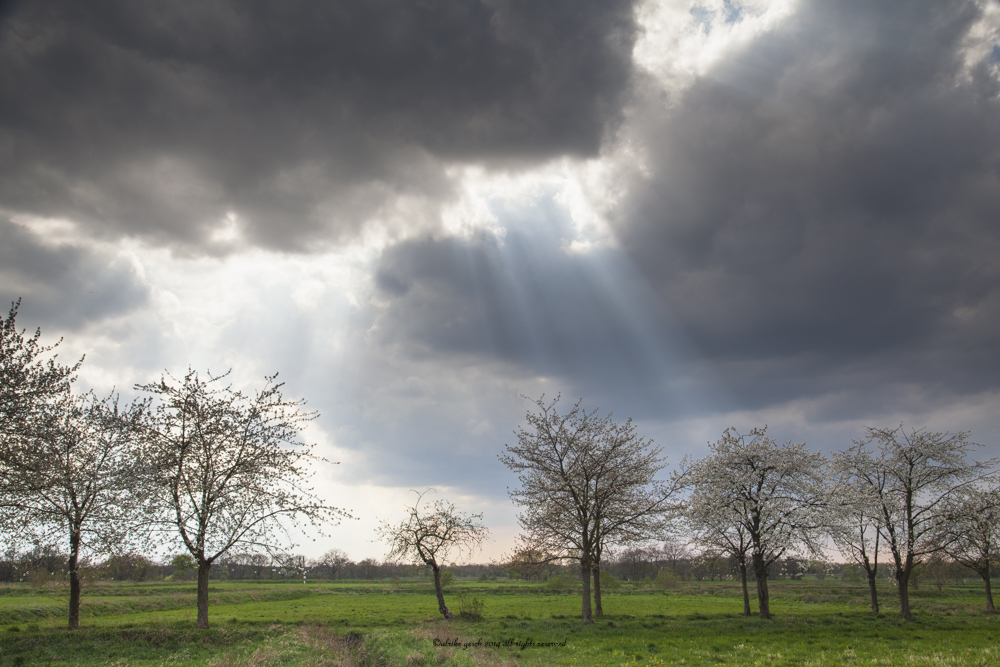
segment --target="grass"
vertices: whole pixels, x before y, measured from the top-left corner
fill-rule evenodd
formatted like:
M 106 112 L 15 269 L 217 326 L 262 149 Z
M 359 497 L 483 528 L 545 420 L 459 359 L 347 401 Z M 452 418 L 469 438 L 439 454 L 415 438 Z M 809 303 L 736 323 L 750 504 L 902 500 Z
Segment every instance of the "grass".
M 539 584 L 462 582 L 448 589 L 448 603 L 457 609 L 459 591 L 482 601 L 483 620 L 440 621 L 430 584 L 423 582 L 381 582 L 293 583 L 212 582 L 209 631 L 194 629 L 194 584 L 91 584 L 85 588 L 81 631 L 64 631 L 67 595 L 64 587 L 34 588 L 18 584 L 0 588 L 0 665 L 246 665 L 665 665 L 991 665 L 1000 663 L 1000 616 L 984 614 L 981 585 L 953 585 L 942 591 L 927 587 L 913 592 L 914 621 L 903 621 L 893 608 L 893 588 L 881 591 L 886 613 L 876 616 L 867 609 L 867 586 L 834 582 L 774 582 L 772 588 L 773 622 L 743 617 L 739 586 L 729 582 L 689 583 L 664 593 L 631 583 L 604 597 L 605 616 L 588 626 L 580 622 L 579 593 L 546 591 Z

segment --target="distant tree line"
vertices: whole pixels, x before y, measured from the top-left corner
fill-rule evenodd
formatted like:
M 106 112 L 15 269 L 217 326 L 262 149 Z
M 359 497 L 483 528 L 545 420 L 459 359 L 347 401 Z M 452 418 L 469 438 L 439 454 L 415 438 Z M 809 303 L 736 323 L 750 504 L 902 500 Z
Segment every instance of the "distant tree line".
M 319 558 L 309 559 L 302 555 L 248 553 L 232 554 L 213 563 L 210 573 L 210 580 L 307 582 L 318 581 L 359 581 L 431 579 L 431 568 L 414 564 L 391 562 L 368 558 L 354 562 L 340 549 L 332 549 Z M 95 581 L 195 581 L 198 567 L 187 553 L 156 560 L 138 554 L 121 554 L 80 564 L 79 571 L 81 579 Z M 0 560 L 0 583 L 28 583 L 42 586 L 63 581 L 68 573 L 68 554 L 50 546 L 37 546 L 20 553 L 9 553 Z M 452 563 L 441 568 L 448 581 L 457 578 L 487 580 L 511 577 L 506 568 L 496 563 L 459 565 Z

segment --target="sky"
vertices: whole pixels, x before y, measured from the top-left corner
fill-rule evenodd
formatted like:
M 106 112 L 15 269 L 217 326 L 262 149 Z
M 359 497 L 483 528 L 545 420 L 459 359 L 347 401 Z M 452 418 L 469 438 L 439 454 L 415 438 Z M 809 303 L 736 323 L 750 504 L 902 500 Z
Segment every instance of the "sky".
M 770 436 L 827 451 L 846 448 L 871 425 L 971 432 L 979 458 L 1000 454 L 1000 7 L 994 0 L 877 2 L 856 0 L 486 0 L 305 2 L 24 0 L 0 4 L 0 301 L 22 300 L 17 323 L 61 344 L 60 360 L 84 359 L 79 388 L 121 392 L 169 373 L 231 371 L 235 385 L 251 391 L 277 371 L 289 398 L 303 398 L 320 414 L 303 436 L 336 465 L 316 466 L 314 482 L 322 497 L 357 516 L 295 549 L 310 556 L 338 547 L 356 559 L 386 555 L 374 532 L 379 520 L 401 520 L 417 489 L 482 515 L 494 538 L 473 560 L 495 559 L 513 546 L 518 521 L 506 491 L 518 482 L 497 458 L 541 395 L 632 419 L 668 456 L 667 474 L 687 455 L 700 458 L 729 425 L 743 432 L 767 423 Z

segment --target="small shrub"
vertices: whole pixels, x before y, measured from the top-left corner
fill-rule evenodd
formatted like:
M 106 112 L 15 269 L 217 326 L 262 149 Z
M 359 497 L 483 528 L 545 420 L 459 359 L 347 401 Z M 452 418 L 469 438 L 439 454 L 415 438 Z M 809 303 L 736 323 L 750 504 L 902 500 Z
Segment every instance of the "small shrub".
M 602 570 L 600 574 L 601 590 L 615 590 L 621 587 L 621 581 L 616 577 L 608 572 Z
M 484 604 L 478 597 L 470 596 L 463 592 L 458 597 L 459 617 L 470 620 L 482 620 Z
M 443 569 L 440 573 L 441 586 L 444 588 L 448 587 L 452 582 L 454 577 L 454 573 L 450 571 L 444 571 Z M 430 574 L 430 579 L 432 583 L 434 579 L 433 570 Z
M 549 579 L 544 582 L 543 587 L 548 590 L 568 590 L 575 587 L 575 583 L 569 577 L 560 574 L 549 578 Z
M 673 570 L 666 568 L 662 568 L 659 572 L 653 582 L 654 587 L 660 590 L 675 589 L 680 587 L 680 579 Z
M 43 568 L 36 568 L 29 573 L 29 580 L 32 586 L 37 587 L 43 587 L 50 583 L 54 579 L 54 575 L 45 569 Z

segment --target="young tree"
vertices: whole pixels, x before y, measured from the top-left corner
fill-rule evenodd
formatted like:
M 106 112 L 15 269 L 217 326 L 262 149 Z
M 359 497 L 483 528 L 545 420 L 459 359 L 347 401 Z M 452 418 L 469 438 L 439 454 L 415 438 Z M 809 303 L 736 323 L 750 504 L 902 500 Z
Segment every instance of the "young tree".
M 710 446 L 713 453 L 692 465 L 690 481 L 696 495 L 704 496 L 703 504 L 710 510 L 704 515 L 709 521 L 699 529 L 717 537 L 726 530 L 737 545 L 740 530 L 749 539 L 752 564 L 755 573 L 760 617 L 771 619 L 767 581 L 768 567 L 791 549 L 803 548 L 819 556 L 818 532 L 823 523 L 821 510 L 824 505 L 823 476 L 826 462 L 822 454 L 809 452 L 804 445 L 788 442 L 780 446 L 766 435 L 766 427 L 751 430 L 748 439 L 731 428 L 726 430 L 720 440 Z
M 941 510 L 950 498 L 984 475 L 995 462 L 968 462 L 967 455 L 971 445 L 966 431 L 953 434 L 912 429 L 908 434 L 901 425 L 894 429 L 869 428 L 866 438 L 859 440 L 843 455 L 843 467 L 870 495 L 880 516 L 880 535 L 892 553 L 901 615 L 908 619 L 913 618 L 909 601 L 909 585 L 914 567 L 920 560 L 940 551 L 942 546 L 934 537 L 942 518 Z
M 748 584 L 748 559 L 753 545 L 741 515 L 737 513 L 734 503 L 720 503 L 717 490 L 706 486 L 709 482 L 704 476 L 698 475 L 693 480 L 693 489 L 686 506 L 685 516 L 693 542 L 709 553 L 720 551 L 734 558 L 739 569 L 743 596 L 743 614 L 750 617 L 751 611 Z
M 675 508 L 669 501 L 679 484 L 676 477 L 669 483 L 657 480 L 655 475 L 665 467 L 660 448 L 638 435 L 632 422 L 614 423 L 610 414 L 600 418 L 596 411 L 586 412 L 579 402 L 563 416 L 555 408 L 560 398 L 545 403 L 544 396 L 534 402 L 540 411 L 527 413 L 528 429 L 519 428 L 517 446 L 505 445 L 507 453 L 499 459 L 519 476 L 520 488 L 509 492 L 514 503 L 520 507 L 519 522 L 525 532 L 524 547 L 556 558 L 578 560 L 583 581 L 582 618 L 586 623 L 593 620 L 590 583 L 594 569 L 598 568 L 595 588 L 599 591 L 599 568 L 603 549 L 610 544 L 632 544 L 650 541 L 665 532 L 665 514 Z
M 79 397 L 66 393 L 57 400 L 50 399 L 44 407 L 45 419 L 37 419 L 31 435 L 21 439 L 22 445 L 9 453 L 8 464 L 11 498 L 25 526 L 44 542 L 66 539 L 69 546 L 68 570 L 70 581 L 69 616 L 69 629 L 79 628 L 81 588 L 79 569 L 81 552 L 122 545 L 142 517 L 137 508 L 143 507 L 141 476 L 136 464 L 138 426 L 146 407 L 141 401 L 120 407 L 116 394 L 100 400 L 91 393 Z
M 454 615 L 445 604 L 441 578 L 441 566 L 453 552 L 470 554 L 480 547 L 490 532 L 482 523 L 482 514 L 464 515 L 452 504 L 443 499 L 435 501 L 430 512 L 420 510 L 420 503 L 428 491 L 417 494 L 417 499 L 413 506 L 407 508 L 408 516 L 402 523 L 394 524 L 383 521 L 377 531 L 380 538 L 390 544 L 391 548 L 386 558 L 387 562 L 407 562 L 422 563 L 431 567 L 439 610 L 446 619 L 453 619 Z
M 654 479 L 656 474 L 665 467 L 659 448 L 654 446 L 651 440 L 639 437 L 631 418 L 624 422 L 614 422 L 610 414 L 596 421 L 594 457 L 594 508 L 593 555 L 591 559 L 594 587 L 594 615 L 603 616 L 601 578 L 604 548 L 614 546 L 626 547 L 643 544 L 660 537 L 668 530 L 670 518 L 679 514 L 680 504 L 668 502 L 683 484 L 682 475 L 674 475 L 669 483 Z
M 971 487 L 963 490 L 944 504 L 941 510 L 941 521 L 934 539 L 953 560 L 977 573 L 983 579 L 988 613 L 996 613 L 991 588 L 991 562 L 996 561 L 1000 548 L 1000 490 L 995 487 L 988 490 Z
M 170 560 L 170 564 L 174 569 L 171 576 L 176 580 L 186 580 L 188 577 L 188 573 L 194 571 L 196 564 L 191 555 L 186 553 L 174 555 Z
M 272 554 L 281 549 L 281 542 L 291 542 L 290 528 L 303 522 L 315 527 L 350 516 L 342 510 L 323 504 L 307 485 L 312 473 L 307 465 L 319 460 L 299 438 L 299 429 L 316 414 L 300 412 L 304 402 L 284 400 L 275 375 L 267 378 L 263 389 L 250 396 L 221 383 L 228 374 L 203 380 L 191 369 L 180 381 L 167 374 L 158 383 L 136 386 L 157 401 L 146 427 L 146 459 L 161 512 L 159 524 L 187 549 L 197 563 L 197 627 L 208 628 L 208 589 L 211 564 L 234 547 Z
M 845 558 L 862 566 L 865 571 L 869 587 L 871 608 L 874 613 L 879 613 L 877 586 L 878 561 L 881 547 L 882 513 L 878 499 L 884 493 L 887 481 L 885 470 L 871 470 L 868 476 L 860 479 L 852 462 L 854 457 L 834 452 L 832 490 L 828 521 L 831 537 L 840 552 Z
M 18 487 L 17 472 L 10 469 L 10 463 L 20 448 L 29 447 L 46 418 L 46 406 L 61 399 L 67 394 L 83 359 L 70 366 L 59 364 L 53 351 L 62 341 L 47 346 L 40 343 L 41 331 L 37 328 L 33 336 L 26 336 L 26 331 L 17 329 L 16 318 L 21 300 L 12 303 L 7 319 L 0 317 L 0 530 L 6 538 L 11 539 L 19 522 L 12 520 L 11 486 Z

